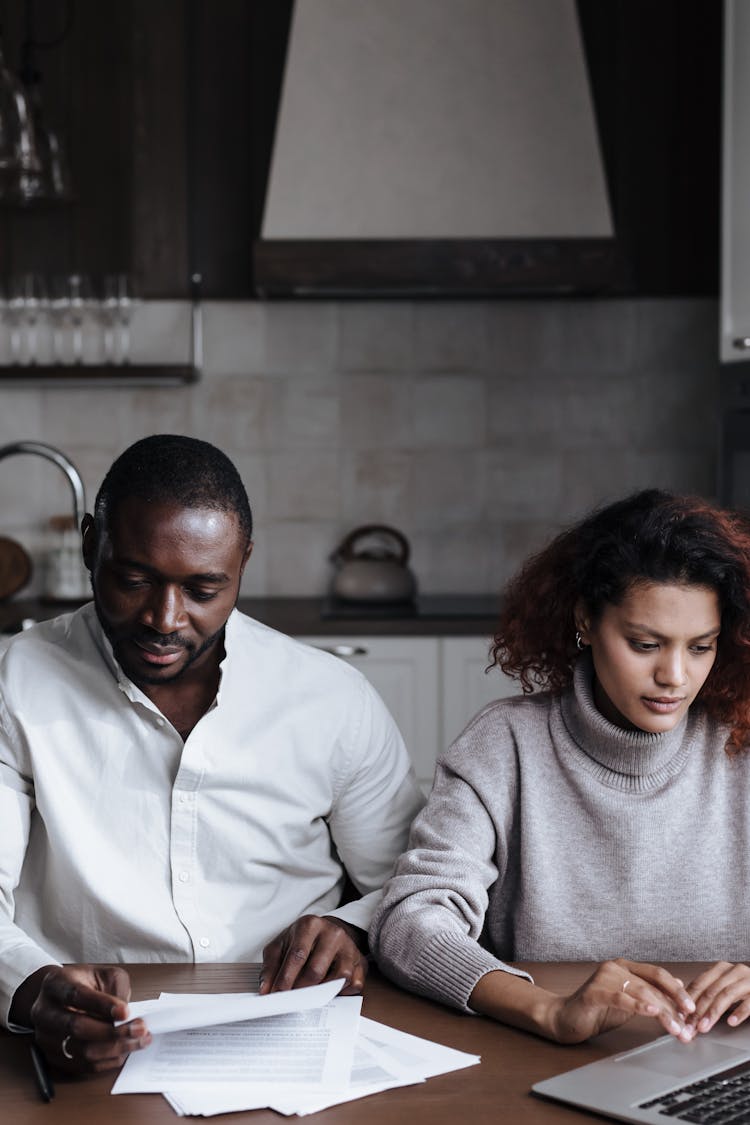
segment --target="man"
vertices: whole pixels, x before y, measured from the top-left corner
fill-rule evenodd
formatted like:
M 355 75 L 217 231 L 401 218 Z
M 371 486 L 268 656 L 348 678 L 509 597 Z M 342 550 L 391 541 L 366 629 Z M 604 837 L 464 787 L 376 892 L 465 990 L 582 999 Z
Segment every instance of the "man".
M 84 559 L 92 577 L 93 603 L 14 638 L 0 661 L 0 1016 L 12 1026 L 31 1027 L 49 1059 L 73 1072 L 114 1067 L 151 1040 L 142 1020 L 114 1026 L 127 1017 L 128 977 L 123 968 L 94 968 L 100 962 L 263 959 L 262 990 L 284 989 L 344 976 L 351 991 L 362 990 L 364 935 L 380 891 L 422 801 L 400 736 L 381 700 L 359 673 L 339 660 L 278 634 L 234 610 L 241 578 L 252 549 L 252 518 L 244 487 L 233 465 L 217 448 L 194 439 L 163 434 L 138 441 L 115 461 L 82 525 Z M 340 906 L 346 874 L 363 897 Z

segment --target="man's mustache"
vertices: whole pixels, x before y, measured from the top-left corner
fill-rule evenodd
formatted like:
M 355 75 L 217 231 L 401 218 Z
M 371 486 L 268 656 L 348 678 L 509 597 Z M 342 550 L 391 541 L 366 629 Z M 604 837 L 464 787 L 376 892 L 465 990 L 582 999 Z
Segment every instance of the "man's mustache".
M 179 633 L 167 634 L 163 634 L 153 631 L 131 634 L 133 640 L 137 643 L 143 643 L 153 647 L 173 648 L 177 647 L 188 649 L 192 647 L 191 643 L 184 638 Z

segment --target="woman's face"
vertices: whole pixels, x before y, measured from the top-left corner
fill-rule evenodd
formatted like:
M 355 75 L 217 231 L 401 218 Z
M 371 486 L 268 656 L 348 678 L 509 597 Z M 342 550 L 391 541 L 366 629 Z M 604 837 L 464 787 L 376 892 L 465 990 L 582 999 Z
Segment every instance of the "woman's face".
M 591 646 L 595 673 L 594 698 L 599 711 L 608 719 L 620 727 L 656 733 L 670 730 L 679 724 L 703 685 L 714 663 L 721 620 L 717 591 L 707 587 L 674 583 L 641 582 L 631 586 L 619 605 L 606 605 L 598 621 L 590 622 L 583 609 L 577 616 L 577 625 L 583 640 Z

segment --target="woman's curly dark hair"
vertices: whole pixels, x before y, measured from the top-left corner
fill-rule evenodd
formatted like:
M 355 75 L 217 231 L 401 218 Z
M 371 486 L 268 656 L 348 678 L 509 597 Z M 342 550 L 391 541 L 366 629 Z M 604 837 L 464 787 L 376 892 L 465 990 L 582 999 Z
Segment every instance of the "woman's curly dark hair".
M 529 558 L 505 589 L 500 621 L 491 650 L 491 664 L 519 680 L 526 694 L 538 686 L 559 693 L 571 686 L 578 651 L 575 638 L 575 608 L 582 603 L 592 621 L 596 621 L 607 604 L 619 604 L 632 584 L 643 582 L 685 583 L 714 589 L 720 600 L 721 630 L 715 663 L 698 697 L 708 714 L 731 728 L 726 748 L 729 754 L 745 749 L 750 741 L 750 520 L 740 513 L 722 509 L 701 498 L 653 489 L 642 491 L 591 513 L 586 519 L 558 535 L 544 550 Z

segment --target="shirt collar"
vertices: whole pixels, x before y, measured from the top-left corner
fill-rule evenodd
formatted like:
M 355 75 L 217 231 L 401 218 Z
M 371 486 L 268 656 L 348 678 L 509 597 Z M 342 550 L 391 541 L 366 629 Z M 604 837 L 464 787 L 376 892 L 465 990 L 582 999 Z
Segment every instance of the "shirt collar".
M 83 609 L 95 643 L 108 669 L 117 682 L 120 689 L 131 702 L 144 703 L 154 710 L 158 710 L 148 697 L 127 677 L 116 658 L 110 642 L 101 626 L 93 601 Z M 231 613 L 225 626 L 224 647 L 224 655 L 219 666 L 219 684 L 212 708 L 219 703 L 230 647 L 234 644 L 237 630 L 237 611 L 235 607 Z

